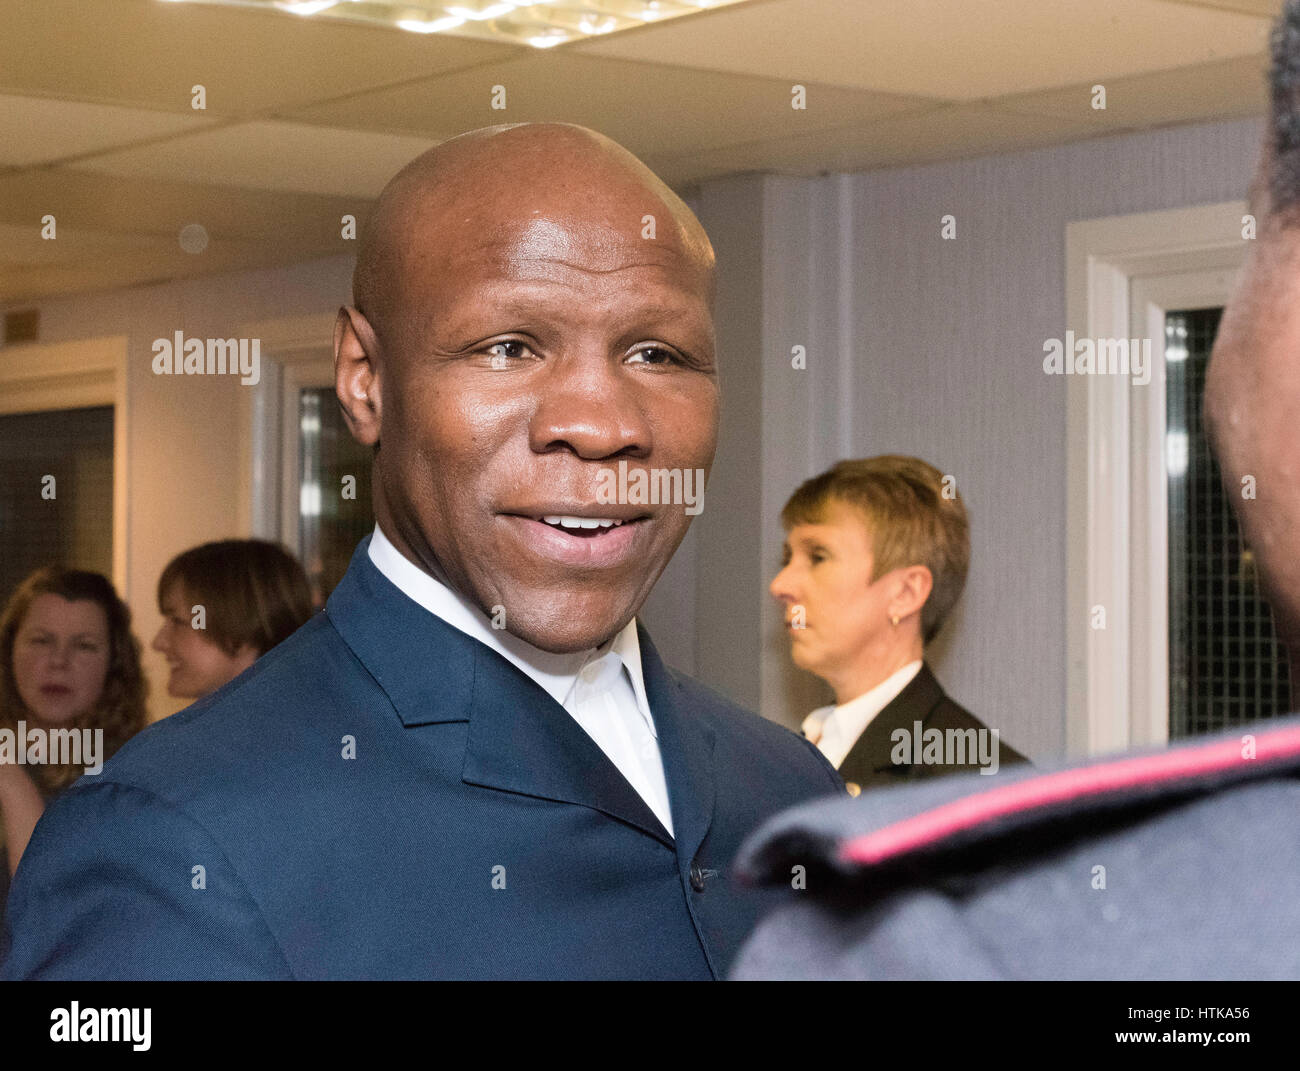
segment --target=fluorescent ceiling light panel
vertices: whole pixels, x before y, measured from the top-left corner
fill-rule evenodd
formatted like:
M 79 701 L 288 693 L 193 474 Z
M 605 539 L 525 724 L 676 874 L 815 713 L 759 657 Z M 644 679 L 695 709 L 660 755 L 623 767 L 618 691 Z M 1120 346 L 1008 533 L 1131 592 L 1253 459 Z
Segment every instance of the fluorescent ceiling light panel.
M 252 8 L 323 19 L 334 19 L 391 27 L 422 34 L 438 33 L 543 48 L 605 35 L 745 2 L 750 0 L 445 0 L 215 0 L 168 0 L 173 3 L 195 3 L 217 6 Z

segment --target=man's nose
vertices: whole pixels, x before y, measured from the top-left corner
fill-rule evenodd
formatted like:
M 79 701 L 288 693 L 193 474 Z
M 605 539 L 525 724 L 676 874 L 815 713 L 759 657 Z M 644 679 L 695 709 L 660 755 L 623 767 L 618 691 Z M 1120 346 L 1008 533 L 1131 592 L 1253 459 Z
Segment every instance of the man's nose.
M 152 640 L 150 645 L 152 649 L 161 653 L 167 653 L 167 645 L 164 638 L 167 632 L 167 626 L 164 624 L 158 631 Z
M 619 455 L 642 457 L 649 453 L 652 445 L 652 433 L 646 410 L 648 393 L 635 382 L 636 372 L 603 355 L 591 354 L 561 359 L 541 384 L 539 400 L 530 423 L 530 445 L 535 452 L 543 453 L 566 446 L 581 458 L 598 459 Z

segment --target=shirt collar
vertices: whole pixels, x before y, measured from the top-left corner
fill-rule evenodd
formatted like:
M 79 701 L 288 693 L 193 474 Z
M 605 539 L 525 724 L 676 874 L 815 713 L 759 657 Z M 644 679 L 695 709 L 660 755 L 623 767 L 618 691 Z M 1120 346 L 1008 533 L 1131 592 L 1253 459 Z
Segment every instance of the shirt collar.
M 879 684 L 856 698 L 835 707 L 831 712 L 838 722 L 852 734 L 850 738 L 855 739 L 886 706 L 896 698 L 919 672 L 923 663 L 918 659 L 902 667 Z
M 804 720 L 800 728 L 805 736 L 824 736 L 827 724 L 834 718 L 838 739 L 850 748 L 875 717 L 907 687 L 920 671 L 923 660 L 915 660 L 901 668 L 874 688 L 841 705 L 829 705 L 816 708 Z
M 563 707 L 575 687 L 579 673 L 586 664 L 612 651 L 620 658 L 630 680 L 638 710 L 657 737 L 645 689 L 635 618 L 600 649 L 567 653 L 547 652 L 502 629 L 493 628 L 484 613 L 446 584 L 409 560 L 390 542 L 377 523 L 370 542 L 369 555 L 376 568 L 412 600 L 448 624 L 500 654 L 538 684 Z

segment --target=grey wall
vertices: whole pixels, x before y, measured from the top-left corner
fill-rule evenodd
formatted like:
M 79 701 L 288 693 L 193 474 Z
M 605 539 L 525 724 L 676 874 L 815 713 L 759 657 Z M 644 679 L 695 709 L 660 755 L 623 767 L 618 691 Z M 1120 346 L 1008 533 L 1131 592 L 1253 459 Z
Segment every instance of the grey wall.
M 947 690 L 1034 757 L 1065 753 L 1066 436 L 1065 379 L 1042 375 L 1042 341 L 1065 330 L 1065 226 L 1069 221 L 1239 199 L 1246 195 L 1262 124 L 1242 121 L 1182 127 L 951 164 L 804 180 L 758 176 L 704 185 L 689 198 L 715 241 L 724 288 L 742 289 L 748 297 L 720 305 L 718 326 L 726 405 L 735 406 L 723 430 L 727 470 L 710 491 L 698 528 L 696 670 L 704 680 L 792 727 L 826 693 L 789 663 L 774 604 L 765 593 L 780 554 L 779 507 L 798 482 L 841 457 L 897 452 L 917 454 L 955 477 L 972 516 L 972 565 L 965 598 L 931 654 Z M 808 346 L 808 370 L 790 369 L 790 346 Z M 957 219 L 957 240 L 940 240 L 940 219 L 949 212 Z M 763 414 L 758 445 L 750 418 Z

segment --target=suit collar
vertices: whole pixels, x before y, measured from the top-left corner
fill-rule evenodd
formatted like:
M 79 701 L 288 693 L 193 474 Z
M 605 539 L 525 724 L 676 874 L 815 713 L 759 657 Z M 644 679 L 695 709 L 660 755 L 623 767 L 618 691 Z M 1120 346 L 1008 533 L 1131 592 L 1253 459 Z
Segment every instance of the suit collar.
M 911 731 L 915 721 L 925 722 L 944 697 L 945 693 L 927 664 L 923 663 L 921 669 L 909 684 L 869 723 L 840 765 L 839 771 L 846 780 L 862 783 L 869 782 L 882 771 L 895 769 L 891 756 L 894 745 L 890 735 L 898 728 L 904 727 Z
M 473 657 L 473 683 L 468 710 L 469 728 L 461 777 L 465 782 L 489 788 L 589 807 L 634 826 L 670 847 L 674 842 L 654 813 L 608 757 L 562 706 L 515 666 L 477 642 Z
M 368 555 L 369 535 L 359 543 L 347 571 L 327 601 L 325 612 L 342 638 L 389 699 L 401 721 L 406 726 L 466 720 L 472 689 L 476 642 L 418 605 L 403 593 L 378 570 Z
M 688 867 L 711 826 L 716 791 L 713 756 L 715 735 L 686 698 L 682 686 L 666 668 L 644 628 L 637 624 L 647 696 L 656 725 L 669 795 L 679 861 Z
M 467 720 L 469 724 L 462 776 L 466 783 L 591 807 L 636 827 L 672 848 L 675 842 L 636 791 L 574 719 L 546 691 L 506 659 L 419 606 L 389 581 L 369 559 L 369 536 L 357 548 L 348 571 L 327 602 L 326 613 L 350 649 L 387 696 L 406 727 Z M 693 856 L 711 824 L 714 790 L 712 771 L 713 734 L 688 711 L 681 688 L 665 668 L 647 634 L 637 624 L 643 686 L 658 733 L 679 853 Z
M 448 585 L 441 575 L 432 575 L 406 558 L 376 525 L 369 540 L 368 558 L 381 574 L 410 599 L 462 633 L 495 651 L 540 685 L 557 703 L 564 705 L 576 685 L 579 672 L 590 661 L 610 650 L 617 654 L 627 669 L 639 711 L 653 734 L 655 729 L 646 698 L 635 622 L 629 622 L 604 649 L 564 653 L 543 651 L 503 629 L 495 628 L 478 608 Z
M 818 746 L 835 766 L 842 765 L 852 747 L 872 722 L 901 694 L 920 672 L 924 664 L 920 659 L 908 662 L 868 691 L 838 706 L 818 708 L 803 721 L 802 730 L 805 737 L 819 735 Z

